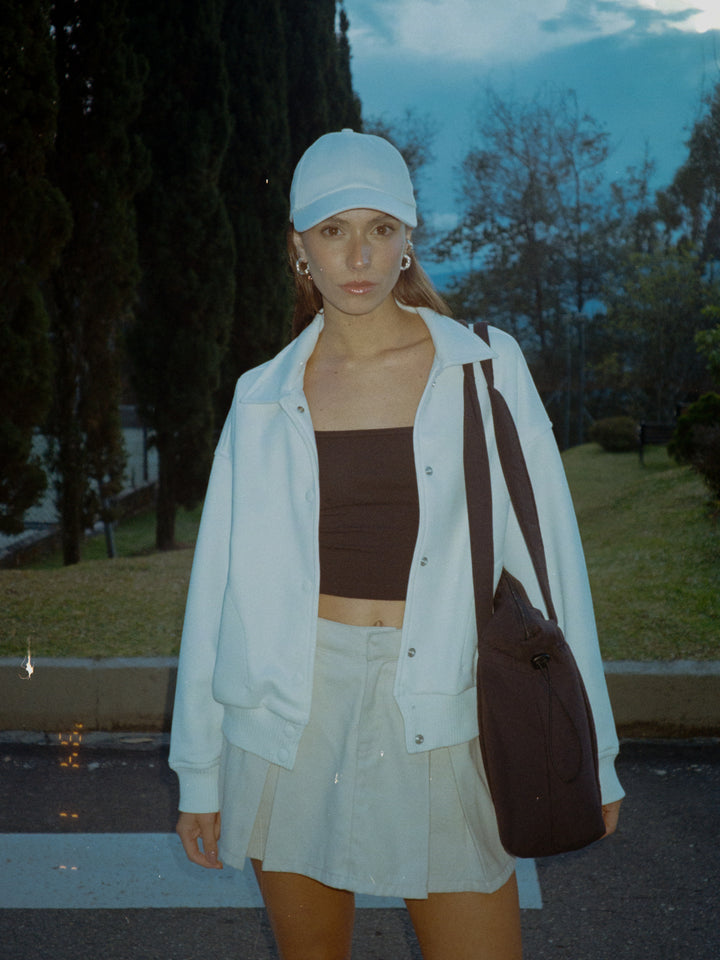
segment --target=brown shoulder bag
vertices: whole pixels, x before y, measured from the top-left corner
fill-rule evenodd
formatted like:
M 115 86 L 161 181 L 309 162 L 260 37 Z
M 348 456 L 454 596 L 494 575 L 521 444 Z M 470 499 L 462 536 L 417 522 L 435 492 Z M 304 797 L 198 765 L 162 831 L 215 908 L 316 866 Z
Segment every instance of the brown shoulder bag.
M 481 363 L 489 390 L 497 447 L 511 503 L 531 557 L 548 616 L 532 606 L 521 583 L 504 569 L 492 600 L 493 540 L 489 459 L 472 363 L 464 365 L 464 462 L 478 633 L 477 690 L 480 746 L 503 845 L 512 854 L 522 857 L 539 857 L 578 849 L 602 837 L 605 832 L 598 774 L 597 747 L 593 719 L 584 684 L 570 648 L 559 627 L 550 591 L 545 554 L 532 486 L 513 418 L 502 395 L 495 388 L 491 359 Z M 478 324 L 475 331 L 489 344 L 487 324 Z

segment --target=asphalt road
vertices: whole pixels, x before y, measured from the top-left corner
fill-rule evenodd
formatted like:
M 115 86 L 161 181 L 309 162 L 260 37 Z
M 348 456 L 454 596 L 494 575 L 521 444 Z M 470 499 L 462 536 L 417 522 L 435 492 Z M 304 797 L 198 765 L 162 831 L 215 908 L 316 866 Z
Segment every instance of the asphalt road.
M 587 850 L 536 863 L 543 908 L 523 910 L 525 960 L 718 960 L 720 954 L 718 915 L 720 895 L 720 739 L 688 741 L 623 741 L 618 769 L 627 793 L 619 833 Z M 11 901 L 18 849 L 31 853 L 66 835 L 164 835 L 173 831 L 177 785 L 166 765 L 167 749 L 163 736 L 85 736 L 79 728 L 62 737 L 4 737 L 0 734 L 0 866 L 0 907 Z M 0 959 L 13 960 L 278 960 L 262 909 L 258 907 L 124 907 L 94 909 L 45 906 L 46 867 L 36 867 L 33 907 L 0 909 Z M 357 916 L 353 960 L 422 960 L 403 909 L 359 909 Z M 97 888 L 103 886 L 103 875 L 117 883 L 127 863 L 101 863 Z

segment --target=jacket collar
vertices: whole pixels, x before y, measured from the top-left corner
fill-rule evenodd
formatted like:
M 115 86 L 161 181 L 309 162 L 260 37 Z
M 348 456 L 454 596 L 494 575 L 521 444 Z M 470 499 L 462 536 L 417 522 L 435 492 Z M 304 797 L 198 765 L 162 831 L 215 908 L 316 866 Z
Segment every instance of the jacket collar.
M 403 307 L 403 309 L 412 309 L 420 315 L 427 326 L 435 346 L 436 361 L 439 368 L 496 358 L 498 354 L 462 322 L 459 322 L 424 307 L 411 308 Z
M 316 345 L 324 324 L 324 317 L 321 310 L 302 333 L 272 359 L 246 375 L 250 381 L 238 399 L 247 403 L 274 403 L 291 394 L 302 393 L 305 366 Z M 423 307 L 409 307 L 399 304 L 403 309 L 413 311 L 419 314 L 427 326 L 435 347 L 435 371 L 446 367 L 490 359 L 498 356 L 480 337 L 461 323 Z

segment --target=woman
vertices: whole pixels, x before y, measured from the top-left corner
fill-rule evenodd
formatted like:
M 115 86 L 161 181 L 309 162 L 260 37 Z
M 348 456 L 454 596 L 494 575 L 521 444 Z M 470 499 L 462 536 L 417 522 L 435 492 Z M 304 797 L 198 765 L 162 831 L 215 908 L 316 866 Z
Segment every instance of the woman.
M 515 342 L 497 329 L 491 332 L 492 349 L 451 318 L 415 261 L 410 237 L 417 220 L 410 176 L 399 152 L 382 139 L 345 130 L 322 137 L 301 157 L 291 189 L 291 249 L 297 278 L 296 337 L 277 357 L 241 377 L 215 456 L 193 567 L 181 650 L 170 760 L 181 783 L 179 833 L 189 859 L 210 869 L 251 858 L 283 960 L 349 957 L 355 892 L 404 897 L 426 960 L 517 960 L 521 955 L 519 912 L 513 860 L 502 848 L 479 757 L 473 669 L 476 640 L 462 453 L 462 364 L 494 357 L 495 381 L 515 417 L 534 485 L 558 615 L 585 679 L 597 726 L 607 831 L 614 831 L 622 792 L 612 767 L 617 747 L 596 638 L 586 573 L 572 508 L 551 428 Z M 532 569 L 509 504 L 496 455 L 487 392 L 477 381 L 491 458 L 496 575 L 503 566 L 532 588 Z

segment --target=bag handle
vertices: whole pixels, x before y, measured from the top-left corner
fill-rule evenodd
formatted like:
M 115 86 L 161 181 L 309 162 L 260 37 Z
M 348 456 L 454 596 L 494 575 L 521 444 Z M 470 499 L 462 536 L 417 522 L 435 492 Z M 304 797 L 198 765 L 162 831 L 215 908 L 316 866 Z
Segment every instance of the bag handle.
M 473 577 L 478 576 L 476 583 L 476 613 L 484 624 L 492 611 L 492 603 L 483 599 L 492 597 L 493 551 L 490 473 L 485 435 L 478 401 L 473 364 L 464 364 L 464 464 L 470 528 Z M 514 420 L 503 396 L 495 387 L 492 359 L 480 362 L 487 383 L 493 418 L 497 448 L 509 496 L 532 562 L 549 618 L 558 621 L 550 590 L 546 558 L 534 493 Z M 474 332 L 490 345 L 487 321 L 473 325 Z M 483 544 L 483 555 L 479 554 L 479 544 Z M 490 551 L 484 545 L 490 542 Z M 477 596 L 482 589 L 484 596 Z

